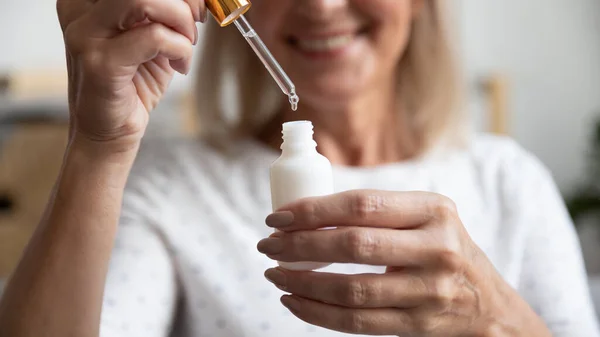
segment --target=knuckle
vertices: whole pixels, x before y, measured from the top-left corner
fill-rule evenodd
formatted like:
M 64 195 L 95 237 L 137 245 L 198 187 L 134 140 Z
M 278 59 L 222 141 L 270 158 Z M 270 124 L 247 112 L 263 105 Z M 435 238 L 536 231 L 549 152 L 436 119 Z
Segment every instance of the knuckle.
M 298 209 L 300 213 L 306 215 L 314 213 L 315 209 L 315 203 L 311 200 L 313 199 L 305 199 L 298 203 Z
M 65 29 L 64 34 L 64 39 L 66 47 L 69 52 L 72 56 L 76 56 L 85 53 L 86 49 L 89 47 L 87 42 L 81 31 L 82 30 L 77 28 L 75 24 L 71 24 Z
M 98 50 L 91 50 L 81 54 L 81 63 L 86 73 L 99 76 L 106 76 L 109 72 L 109 62 L 104 54 Z
M 442 276 L 435 279 L 432 283 L 430 291 L 430 300 L 434 305 L 446 308 L 452 304 L 456 294 L 456 285 L 452 277 L 448 276 Z
M 315 225 L 318 221 L 316 214 L 317 208 L 317 204 L 312 198 L 308 198 L 300 201 L 294 205 L 294 216 L 298 216 L 299 220 L 309 226 Z
M 353 306 L 358 307 L 363 306 L 367 304 L 369 295 L 366 284 L 358 280 L 351 280 L 345 286 L 338 288 L 342 291 L 339 292 L 339 299 L 342 305 Z
M 424 316 L 419 318 L 414 322 L 414 328 L 420 337 L 421 336 L 428 336 L 434 334 L 439 324 L 429 317 Z
M 366 323 L 365 318 L 361 312 L 352 311 L 342 317 L 341 322 L 341 327 L 343 331 L 353 333 L 361 333 L 366 330 Z
M 350 203 L 351 212 L 356 218 L 361 219 L 367 219 L 377 212 L 382 208 L 383 204 L 383 199 L 381 196 L 370 194 L 356 193 L 352 193 L 350 199 L 351 197 L 351 205 Z
M 437 218 L 442 220 L 446 220 L 454 218 L 457 214 L 457 207 L 453 200 L 445 196 L 441 195 L 437 195 L 434 201 L 433 205 L 433 209 L 434 213 Z
M 309 236 L 309 232 L 298 231 L 293 233 L 285 234 L 289 237 L 290 243 L 289 247 L 291 248 L 290 251 L 295 257 L 300 258 L 307 257 L 306 252 L 311 252 L 314 250 L 310 246 L 312 241 Z
M 437 250 L 436 254 L 438 263 L 447 269 L 452 270 L 461 270 L 463 263 L 463 259 L 462 255 L 459 250 L 454 243 L 449 243 L 451 244 L 446 244 Z
M 345 242 L 343 250 L 346 254 L 345 255 L 352 261 L 357 262 L 369 260 L 375 253 L 378 249 L 379 244 L 370 233 L 369 231 L 362 228 L 349 228 L 345 234 Z

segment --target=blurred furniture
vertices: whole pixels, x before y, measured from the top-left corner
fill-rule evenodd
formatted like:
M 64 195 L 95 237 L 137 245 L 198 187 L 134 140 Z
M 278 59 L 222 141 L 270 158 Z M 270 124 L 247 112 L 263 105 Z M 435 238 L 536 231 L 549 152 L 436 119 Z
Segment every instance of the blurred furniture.
M 10 95 L 12 100 L 38 100 L 42 98 L 49 98 L 66 97 L 67 91 L 67 72 L 63 69 L 36 69 L 15 71 L 8 73 L 0 77 L 0 91 L 3 91 L 6 95 Z
M 509 121 L 509 113 L 508 109 L 509 101 L 509 88 L 507 78 L 501 74 L 495 74 L 484 77 L 479 84 L 479 90 L 483 93 L 486 104 L 486 111 L 485 116 L 487 119 L 487 131 L 495 134 L 506 135 L 509 133 L 508 127 Z
M 66 97 L 67 88 L 66 73 L 57 69 L 16 72 L 0 77 L 0 278 L 6 277 L 14 268 L 35 227 L 39 223 L 62 161 L 62 157 L 67 140 L 68 120 L 68 107 Z
M 0 278 L 8 275 L 16 264 L 20 255 L 35 227 L 39 222 L 42 215 L 53 185 L 61 165 L 62 157 L 67 140 L 67 125 L 64 121 L 54 123 L 44 122 L 36 123 L 29 121 L 25 123 L 15 123 L 10 126 L 10 133 L 0 145 L 0 205 L 0 260 Z

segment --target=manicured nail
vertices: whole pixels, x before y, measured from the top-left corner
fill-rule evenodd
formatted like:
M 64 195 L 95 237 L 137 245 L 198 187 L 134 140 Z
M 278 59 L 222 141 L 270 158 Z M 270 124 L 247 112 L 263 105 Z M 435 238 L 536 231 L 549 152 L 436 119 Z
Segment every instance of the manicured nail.
M 288 211 L 284 211 L 280 212 L 277 212 L 273 213 L 268 216 L 267 215 L 266 222 L 265 220 L 267 226 L 275 228 L 282 228 L 288 226 L 292 224 L 294 220 L 294 216 L 292 212 Z
M 281 253 L 283 250 L 283 241 L 280 239 L 276 237 L 272 237 L 261 240 L 258 244 L 257 247 L 258 251 L 264 254 L 268 255 L 272 255 Z
M 291 311 L 296 312 L 300 310 L 301 303 L 296 299 L 290 295 L 285 295 L 281 297 L 281 303 Z
M 284 290 L 286 286 L 286 274 L 277 268 L 272 268 L 267 270 L 266 269 L 265 276 L 266 278 L 280 289 Z
M 197 7 L 196 10 L 192 10 L 192 12 L 193 18 L 195 22 L 199 22 L 201 18 L 201 16 L 200 12 L 201 12 L 199 7 Z

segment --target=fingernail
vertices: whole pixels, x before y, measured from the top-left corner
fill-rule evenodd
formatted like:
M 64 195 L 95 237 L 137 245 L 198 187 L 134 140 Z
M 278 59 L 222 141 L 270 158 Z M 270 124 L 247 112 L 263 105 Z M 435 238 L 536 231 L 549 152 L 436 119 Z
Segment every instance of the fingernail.
M 199 37 L 199 35 L 197 27 L 194 24 L 194 31 L 195 35 L 193 45 L 197 45 Z
M 170 60 L 170 65 L 172 68 L 174 70 L 178 72 L 183 75 L 187 75 L 185 74 L 189 71 L 187 66 L 183 60 L 184 59 L 179 59 L 177 60 Z
M 271 268 L 273 269 L 268 269 L 265 273 L 266 278 L 280 289 L 284 290 L 286 286 L 286 277 L 285 273 L 280 270 L 276 268 Z
M 200 22 L 205 23 L 207 20 L 208 15 L 207 10 L 201 10 L 200 13 Z
M 281 303 L 290 310 L 293 311 L 299 311 L 301 304 L 299 301 L 290 295 L 285 295 L 281 297 Z
M 272 237 L 261 240 L 258 244 L 257 247 L 258 251 L 264 254 L 268 255 L 272 255 L 281 253 L 283 250 L 283 241 L 280 239 L 275 237 Z
M 200 11 L 201 13 L 200 8 L 196 8 L 196 10 L 192 10 L 192 12 L 193 18 L 195 22 L 199 22 L 201 18 L 200 16 L 200 14 L 201 16 Z
M 280 228 L 288 226 L 292 224 L 294 219 L 294 216 L 292 212 L 288 211 L 285 211 L 281 212 L 277 212 L 273 213 L 268 216 L 267 215 L 266 222 L 265 220 L 267 226 L 275 228 Z

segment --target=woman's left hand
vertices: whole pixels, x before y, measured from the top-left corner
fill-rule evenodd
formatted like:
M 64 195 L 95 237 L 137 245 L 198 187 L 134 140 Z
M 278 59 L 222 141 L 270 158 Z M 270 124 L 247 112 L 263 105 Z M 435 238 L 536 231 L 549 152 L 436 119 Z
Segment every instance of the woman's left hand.
M 311 324 L 338 331 L 358 334 L 414 336 L 486 336 L 507 328 L 512 332 L 523 333 L 533 336 L 546 336 L 547 330 L 543 328 L 528 329 L 534 316 L 539 326 L 541 321 L 517 294 L 499 275 L 484 254 L 470 238 L 459 218 L 455 205 L 450 199 L 437 194 L 422 192 L 390 192 L 362 190 L 304 199 L 286 206 L 266 219 L 267 225 L 281 230 L 258 244 L 258 250 L 273 260 L 288 262 L 308 261 L 386 266 L 386 273 L 351 275 L 289 270 L 277 268 L 267 270 L 265 276 L 281 289 L 291 294 L 282 297 L 282 302 L 294 315 Z M 315 230 L 330 227 L 335 229 Z

